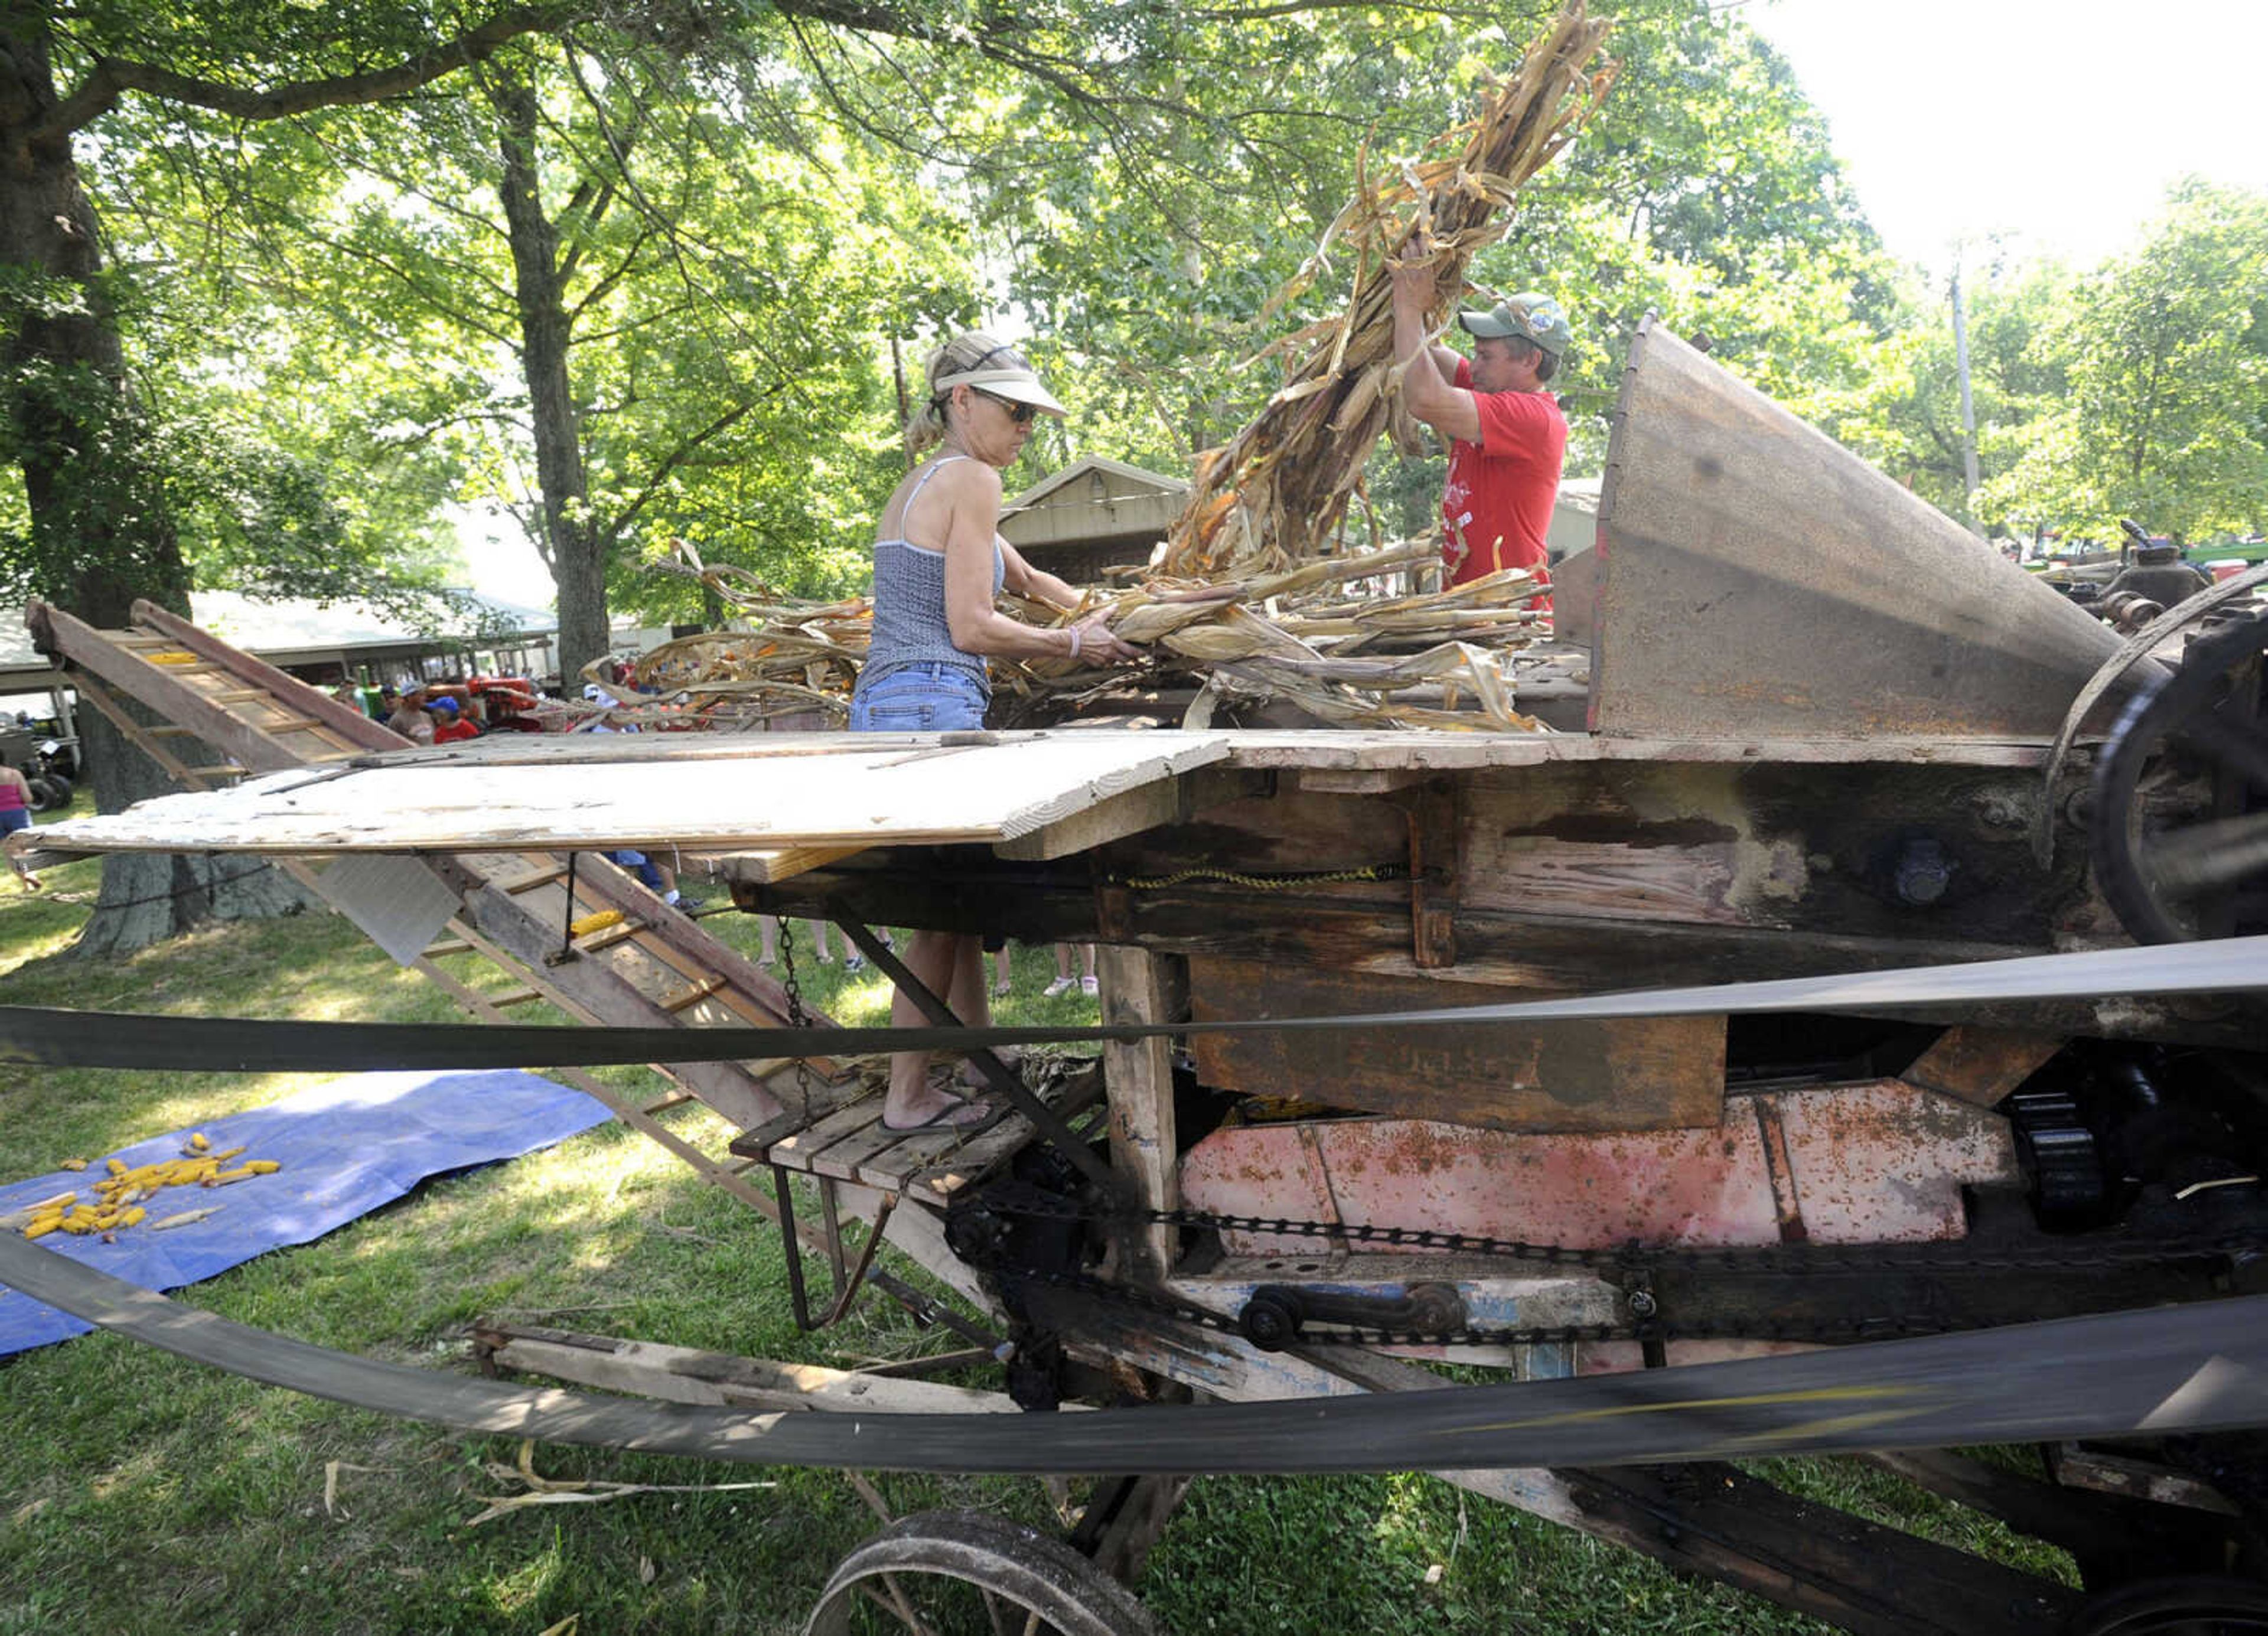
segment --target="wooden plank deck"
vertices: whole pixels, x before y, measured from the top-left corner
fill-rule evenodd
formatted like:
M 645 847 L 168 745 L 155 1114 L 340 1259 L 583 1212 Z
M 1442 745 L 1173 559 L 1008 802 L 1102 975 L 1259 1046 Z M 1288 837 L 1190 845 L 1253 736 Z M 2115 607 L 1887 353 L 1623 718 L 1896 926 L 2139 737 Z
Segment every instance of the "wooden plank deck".
M 164 797 L 121 814 L 48 827 L 40 838 L 49 851 L 254 851 L 278 855 L 521 848 L 724 851 L 1012 841 L 1226 757 L 1226 733 L 1089 733 L 983 735 L 984 742 L 955 742 L 956 734 L 902 739 L 838 734 L 786 743 L 783 754 L 643 755 L 633 763 L 545 757 L 379 756 L 342 770 L 280 772 L 229 791 Z

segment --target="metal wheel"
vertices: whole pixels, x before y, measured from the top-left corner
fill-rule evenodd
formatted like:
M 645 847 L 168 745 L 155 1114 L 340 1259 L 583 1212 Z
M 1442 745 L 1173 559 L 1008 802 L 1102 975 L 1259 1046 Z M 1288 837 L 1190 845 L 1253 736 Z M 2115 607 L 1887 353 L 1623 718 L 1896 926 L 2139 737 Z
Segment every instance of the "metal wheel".
M 805 1628 L 805 1636 L 1163 1636 L 1132 1595 L 1061 1541 L 983 1512 L 944 1511 L 904 1517 L 854 1551 L 837 1566 Z
M 2253 1636 L 2268 1632 L 2268 1587 L 2253 1581 L 2199 1576 L 2147 1581 L 2124 1587 L 2090 1602 L 2066 1627 L 2066 1636 Z
M 2268 714 L 2263 711 L 2261 657 L 2268 643 L 2268 615 L 2197 644 L 2178 670 L 2131 702 L 2110 735 L 2095 778 L 2091 850 L 2096 881 L 2129 933 L 2140 942 L 2159 943 L 2220 936 L 2268 924 Z
M 68 782 L 48 774 L 38 774 L 29 778 L 30 809 L 38 813 L 60 809 L 69 805 L 71 796 L 71 787 Z

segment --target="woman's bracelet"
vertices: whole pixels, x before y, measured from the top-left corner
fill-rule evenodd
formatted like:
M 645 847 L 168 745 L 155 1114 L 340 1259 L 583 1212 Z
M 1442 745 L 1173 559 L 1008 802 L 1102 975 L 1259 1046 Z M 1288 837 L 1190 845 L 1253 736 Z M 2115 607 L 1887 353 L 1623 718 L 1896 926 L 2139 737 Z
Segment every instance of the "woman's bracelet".
M 1069 656 L 1075 660 L 1079 657 L 1082 645 L 1082 631 L 1079 626 L 1075 625 L 1070 628 L 1070 637 Z

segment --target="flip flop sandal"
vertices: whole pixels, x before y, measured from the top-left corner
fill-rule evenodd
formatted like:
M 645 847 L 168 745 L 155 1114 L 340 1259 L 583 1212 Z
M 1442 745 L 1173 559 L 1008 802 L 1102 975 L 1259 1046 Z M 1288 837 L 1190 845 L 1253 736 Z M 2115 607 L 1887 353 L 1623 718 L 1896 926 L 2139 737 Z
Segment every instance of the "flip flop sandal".
M 947 1132 L 959 1137 L 971 1137 L 993 1129 L 1012 1110 L 1005 1102 L 990 1102 L 974 1098 L 959 1098 L 926 1121 L 902 1127 L 892 1124 L 885 1117 L 881 1122 L 882 1129 L 892 1134 Z M 973 1107 L 983 1109 L 980 1116 L 966 1120 L 956 1117 L 963 1109 Z

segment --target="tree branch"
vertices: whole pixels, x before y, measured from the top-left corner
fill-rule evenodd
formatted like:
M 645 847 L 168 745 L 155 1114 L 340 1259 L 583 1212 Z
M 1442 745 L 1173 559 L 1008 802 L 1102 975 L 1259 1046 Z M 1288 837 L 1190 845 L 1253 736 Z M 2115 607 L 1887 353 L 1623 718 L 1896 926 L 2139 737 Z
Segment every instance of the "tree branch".
M 430 50 L 388 67 L 323 79 L 293 82 L 266 89 L 246 89 L 136 61 L 99 56 L 84 83 L 55 106 L 28 135 L 32 142 L 62 139 L 102 115 L 129 92 L 139 92 L 250 121 L 275 120 L 327 107 L 371 104 L 400 96 L 491 55 L 504 45 L 526 34 L 556 32 L 589 11 L 588 4 L 512 7 Z

